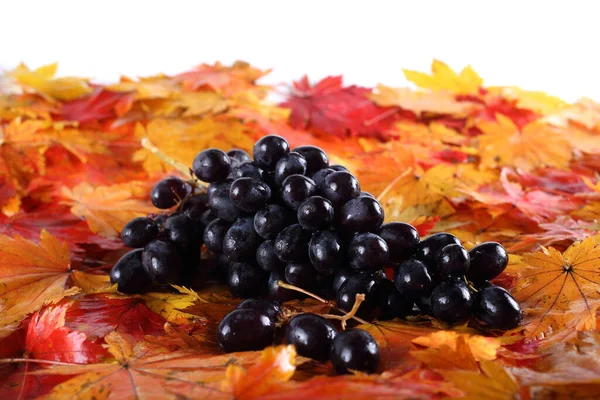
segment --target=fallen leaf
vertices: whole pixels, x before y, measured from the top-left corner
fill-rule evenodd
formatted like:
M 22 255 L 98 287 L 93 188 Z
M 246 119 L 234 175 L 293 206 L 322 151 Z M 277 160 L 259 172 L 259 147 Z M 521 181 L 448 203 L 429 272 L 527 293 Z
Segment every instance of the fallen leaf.
M 403 70 L 406 79 L 418 86 L 425 89 L 430 89 L 435 91 L 440 90 L 444 90 L 460 94 L 477 94 L 483 83 L 483 81 L 475 71 L 469 66 L 466 67 L 458 74 L 451 69 L 448 65 L 438 60 L 434 60 L 431 66 L 431 75 L 411 70 Z
M 72 100 L 89 94 L 92 90 L 87 81 L 79 78 L 68 77 L 60 78 L 54 78 L 58 65 L 55 63 L 39 67 L 35 70 L 31 70 L 24 64 L 20 64 L 15 70 L 11 71 L 8 75 L 13 78 L 16 82 L 41 94 L 59 100 Z

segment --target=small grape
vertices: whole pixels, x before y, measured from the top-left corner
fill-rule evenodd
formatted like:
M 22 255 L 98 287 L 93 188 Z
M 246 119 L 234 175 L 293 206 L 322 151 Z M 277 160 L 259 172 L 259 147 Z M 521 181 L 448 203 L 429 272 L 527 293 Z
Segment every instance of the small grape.
M 283 182 L 281 189 L 281 199 L 286 206 L 294 210 L 298 209 L 302 202 L 314 194 L 316 189 L 314 182 L 311 179 L 298 174 L 288 176 Z
M 470 261 L 470 266 L 466 277 L 471 281 L 475 282 L 493 279 L 501 273 L 502 273 L 508 264 L 508 256 L 505 249 L 501 244 L 494 242 L 484 242 L 474 247 L 469 251 Z
M 464 276 L 468 271 L 470 263 L 469 254 L 465 248 L 457 244 L 452 244 L 442 248 L 438 254 L 437 266 L 439 277 L 446 278 L 451 276 L 458 277 Z
M 152 240 L 156 239 L 158 235 L 158 227 L 155 221 L 149 218 L 141 217 L 132 220 L 126 224 L 121 233 L 121 238 L 126 246 L 134 248 L 141 248 L 143 247 Z
M 270 135 L 263 137 L 256 142 L 253 148 L 253 157 L 255 162 L 259 167 L 271 170 L 275 168 L 276 164 L 280 158 L 289 153 L 290 149 L 288 142 L 283 137 L 276 135 Z
M 269 271 L 276 271 L 283 270 L 286 264 L 282 261 L 275 255 L 274 248 L 274 244 L 273 240 L 265 240 L 258 248 L 256 252 L 256 260 L 259 266 L 263 269 Z
M 231 160 L 224 152 L 218 149 L 212 148 L 201 151 L 193 160 L 192 169 L 195 175 L 202 181 L 211 183 L 226 179 L 230 172 L 231 168 Z
M 232 262 L 229 267 L 228 274 L 228 284 L 230 291 L 235 297 L 244 298 L 254 297 L 263 294 L 266 287 L 267 280 L 267 276 L 264 271 L 250 264 L 241 262 Z
M 335 171 L 344 171 L 349 172 L 349 171 L 345 166 L 341 165 L 330 165 L 329 168 L 333 169 Z
M 520 324 L 522 316 L 520 307 L 516 300 L 505 289 L 491 285 L 481 290 L 475 296 L 475 301 L 473 307 L 475 317 L 483 324 L 491 328 L 496 329 L 507 330 L 515 328 Z
M 149 289 L 152 284 L 152 281 L 144 269 L 142 262 L 142 255 L 143 249 L 135 249 L 123 255 L 115 264 L 111 270 L 110 277 L 111 284 L 117 284 L 117 290 L 122 293 L 127 294 L 137 294 L 142 293 Z
M 437 256 L 440 250 L 444 247 L 451 244 L 461 244 L 459 239 L 454 235 L 447 233 L 436 233 L 428 237 L 420 242 L 415 255 L 416 258 L 422 261 L 434 271 L 436 268 Z
M 305 157 L 307 162 L 306 175 L 311 176 L 317 171 L 328 167 L 329 161 L 327 154 L 323 150 L 318 147 L 306 145 L 302 146 L 296 147 L 293 151 L 298 153 Z
M 296 262 L 304 262 L 308 257 L 308 244 L 311 237 L 310 233 L 302 228 L 300 224 L 293 224 L 283 229 L 276 237 L 274 243 L 274 250 L 277 257 L 281 260 L 287 263 Z
M 360 194 L 360 186 L 358 180 L 353 175 L 346 171 L 338 171 L 328 175 L 325 180 L 321 188 L 324 197 L 331 201 L 334 206 L 341 205 L 354 198 Z
M 359 233 L 353 237 L 348 246 L 348 259 L 351 267 L 358 271 L 374 271 L 383 268 L 389 260 L 389 250 L 387 244 L 382 238 L 375 234 L 371 233 Z
M 362 191 L 361 191 L 358 197 L 367 197 L 372 199 L 376 199 L 375 196 L 368 192 Z
M 392 222 L 382 225 L 377 234 L 384 239 L 388 245 L 390 252 L 390 261 L 398 263 L 406 260 L 415 253 L 420 242 L 419 233 L 412 225 L 401 222 Z
M 421 296 L 428 295 L 433 288 L 433 280 L 426 265 L 422 261 L 410 259 L 403 262 L 396 268 L 395 272 L 394 281 L 397 288 L 402 295 L 413 300 Z
M 162 180 L 157 183 L 152 190 L 150 196 L 152 202 L 154 206 L 160 209 L 167 209 L 173 207 L 187 196 L 191 191 L 191 187 L 186 182 L 179 178 L 175 177 L 171 177 Z
M 381 226 L 384 220 L 384 212 L 383 208 L 377 200 L 368 197 L 360 196 L 350 200 L 342 205 L 339 214 L 339 229 L 346 233 L 365 232 L 376 232 Z
M 227 191 L 228 194 L 230 188 L 233 181 L 232 179 L 227 179 L 221 181 L 210 183 L 207 188 L 207 195 L 210 202 L 210 200 L 211 196 L 218 191 L 220 192 L 223 191 Z
M 323 185 L 327 176 L 335 172 L 337 172 L 336 171 L 330 168 L 324 168 L 317 171 L 313 174 L 311 178 L 312 178 L 314 182 L 318 192 L 320 193 L 322 190 Z
M 286 331 L 286 339 L 287 343 L 295 346 L 297 352 L 300 356 L 307 357 L 320 361 L 325 361 L 329 358 L 330 346 L 337 333 L 333 324 L 324 318 L 318 315 L 310 313 L 307 313 L 294 316 L 289 322 Z
M 344 374 L 348 373 L 352 370 L 368 373 L 372 373 L 376 372 L 379 366 L 380 356 L 379 348 L 374 338 L 366 331 L 359 329 L 350 329 L 338 333 L 332 342 L 330 353 L 330 358 L 335 370 L 339 374 Z
M 235 180 L 244 177 L 252 178 L 260 180 L 263 180 L 263 175 L 264 171 L 260 168 L 255 165 L 254 163 L 249 161 L 250 162 L 244 162 L 240 164 L 233 168 L 228 178 Z
M 269 277 L 267 287 L 267 299 L 273 301 L 284 302 L 293 300 L 299 298 L 300 294 L 298 292 L 281 287 L 276 283 L 279 281 L 285 282 L 285 276 L 283 271 L 272 271 Z
M 341 286 L 345 283 L 347 279 L 353 276 L 357 275 L 357 272 L 349 268 L 340 268 L 335 271 L 333 283 L 333 288 L 336 293 L 340 290 Z
M 166 219 L 164 227 L 165 235 L 169 242 L 176 245 L 180 249 L 184 249 L 195 245 L 199 248 L 201 243 L 201 239 L 199 235 L 197 235 L 194 224 L 188 216 L 184 214 L 172 214 Z
M 204 243 L 209 250 L 215 253 L 221 253 L 223 250 L 223 242 L 226 234 L 232 224 L 228 221 L 223 220 L 219 218 L 216 218 L 209 223 L 206 227 L 203 234 L 203 239 Z
M 274 323 L 277 323 L 279 319 L 283 316 L 283 311 L 279 303 L 266 300 L 262 299 L 247 299 L 240 303 L 235 309 L 251 309 L 259 312 L 271 318 Z
M 276 185 L 281 185 L 284 180 L 289 176 L 295 174 L 305 175 L 307 167 L 307 162 L 305 158 L 300 154 L 296 152 L 292 151 L 279 159 L 275 167 L 275 171 L 274 178 Z
M 209 203 L 212 213 L 219 218 L 232 222 L 244 216 L 245 214 L 241 209 L 235 206 L 229 195 L 229 188 L 220 188 L 209 195 Z
M 342 240 L 336 233 L 329 231 L 321 231 L 314 234 L 310 240 L 308 249 L 309 258 L 315 270 L 323 274 L 330 275 L 341 266 L 343 259 L 343 253 Z
M 254 227 L 259 236 L 265 239 L 273 239 L 287 225 L 286 220 L 286 215 L 285 211 L 280 205 L 270 204 L 256 212 L 253 222 Z
M 334 208 L 330 201 L 320 196 L 313 196 L 308 198 L 303 202 L 300 205 L 297 211 L 297 219 L 304 229 L 315 232 L 321 230 L 329 228 L 333 220 L 334 214 Z
M 204 193 L 188 197 L 181 207 L 180 211 L 185 214 L 189 216 L 192 221 L 199 222 L 203 213 L 209 209 L 208 198 L 208 194 Z
M 309 264 L 303 263 L 288 263 L 285 269 L 285 276 L 286 282 L 304 289 L 308 290 L 312 290 L 316 283 L 316 278 L 315 278 L 317 274 L 313 267 Z
M 431 295 L 431 303 L 432 315 L 437 319 L 451 325 L 462 323 L 468 320 L 470 316 L 473 299 L 470 291 L 465 282 L 459 278 L 455 278 L 449 281 L 442 282 L 434 289 Z
M 178 283 L 181 265 L 181 260 L 175 246 L 167 242 L 160 240 L 154 240 L 147 244 L 144 248 L 142 255 L 142 262 L 146 272 L 153 282 L 160 284 Z
M 365 295 L 365 299 L 361 304 L 358 310 L 357 315 L 368 319 L 378 305 L 381 280 L 371 274 L 357 274 L 347 278 L 338 291 L 336 301 L 339 308 L 345 311 L 350 311 L 355 303 L 356 295 L 360 293 Z
M 249 212 L 254 212 L 264 206 L 271 197 L 271 190 L 269 186 L 260 180 L 251 178 L 244 177 L 238 179 L 233 182 L 230 188 L 229 195 L 235 206 L 244 211 Z
M 237 162 L 235 163 L 240 164 L 244 162 L 251 161 L 251 158 L 249 154 L 245 151 L 241 149 L 234 148 L 234 149 L 229 150 L 226 154 L 230 159 L 233 162 Z
M 242 261 L 254 257 L 257 249 L 261 242 L 261 239 L 255 231 L 253 225 L 253 221 L 252 217 L 248 217 L 244 218 L 241 218 L 233 223 L 225 235 L 223 243 L 223 252 L 231 261 Z
M 260 350 L 274 343 L 276 327 L 272 319 L 268 316 L 253 309 L 235 309 L 224 317 L 218 326 L 217 341 L 221 348 L 226 352 L 235 352 L 256 350 Z

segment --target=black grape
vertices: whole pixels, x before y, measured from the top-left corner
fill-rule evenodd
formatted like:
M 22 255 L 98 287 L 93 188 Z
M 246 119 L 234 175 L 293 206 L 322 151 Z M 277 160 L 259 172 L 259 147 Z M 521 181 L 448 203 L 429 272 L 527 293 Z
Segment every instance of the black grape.
M 245 218 L 241 218 L 233 223 L 225 235 L 223 243 L 223 252 L 231 261 L 245 261 L 243 260 L 254 258 L 257 249 L 261 242 L 261 239 L 254 229 L 252 217 L 247 217 Z
M 121 235 L 123 242 L 126 246 L 134 248 L 141 248 L 143 247 L 152 240 L 156 239 L 158 235 L 158 226 L 155 221 L 149 218 L 139 217 L 128 222 L 122 230 Z
M 284 180 L 289 176 L 295 174 L 305 175 L 307 167 L 307 162 L 305 158 L 300 154 L 296 152 L 292 151 L 279 159 L 275 167 L 274 180 L 276 185 L 281 185 Z
M 374 338 L 366 331 L 359 329 L 350 329 L 340 332 L 333 340 L 330 352 L 330 358 L 335 370 L 339 374 L 344 374 L 348 373 L 352 370 L 360 371 L 366 373 L 372 373 L 376 372 L 379 366 L 380 356 L 379 348 Z
M 146 272 L 153 282 L 160 284 L 177 284 L 179 279 L 181 264 L 181 259 L 175 246 L 167 242 L 160 240 L 155 240 L 145 245 L 142 255 L 142 262 Z
M 203 239 L 204 243 L 209 250 L 216 253 L 221 253 L 223 250 L 223 243 L 225 236 L 227 232 L 231 226 L 231 222 L 216 218 L 209 223 L 206 227 L 203 234 Z
M 235 309 L 224 317 L 218 326 L 217 341 L 221 348 L 226 352 L 235 352 L 256 350 L 260 350 L 274 343 L 276 327 L 274 321 L 266 315 L 253 309 Z
M 228 276 L 228 285 L 231 292 L 235 297 L 244 298 L 255 297 L 263 294 L 266 288 L 267 280 L 267 275 L 264 271 L 253 265 L 241 262 L 233 262 L 229 265 Z
M 474 247 L 469 251 L 470 261 L 470 266 L 466 277 L 471 281 L 476 282 L 488 280 L 492 279 L 502 273 L 508 264 L 508 256 L 505 249 L 501 244 L 494 242 L 484 242 Z
M 244 211 L 253 213 L 265 205 L 271 196 L 271 190 L 269 186 L 260 180 L 246 177 L 237 179 L 233 182 L 230 188 L 229 195 L 235 206 Z
M 330 200 L 334 206 L 337 206 L 343 204 L 356 197 L 360 194 L 360 186 L 358 180 L 353 175 L 346 171 L 338 171 L 328 175 L 321 187 L 321 191 L 324 197 Z
M 295 174 L 287 177 L 283 182 L 281 188 L 281 199 L 286 206 L 296 211 L 302 202 L 315 193 L 316 189 L 314 182 L 309 178 L 303 175 Z
M 300 205 L 297 211 L 297 219 L 304 229 L 315 232 L 321 230 L 326 229 L 330 227 L 334 217 L 334 208 L 330 201 L 320 196 L 313 196 L 308 198 L 303 202 Z
M 268 271 L 275 271 L 284 270 L 286 263 L 278 259 L 275 254 L 273 244 L 273 240 L 266 240 L 258 246 L 256 253 L 256 261 L 261 268 Z
M 270 204 L 256 212 L 253 222 L 254 228 L 258 235 L 265 239 L 274 239 L 276 236 L 287 224 L 286 212 L 280 205 Z
M 319 170 L 327 168 L 329 164 L 329 160 L 327 155 L 321 148 L 314 146 L 306 145 L 297 147 L 292 151 L 299 153 L 304 156 L 307 162 L 306 175 L 311 176 Z
M 324 318 L 318 315 L 309 313 L 294 316 L 289 322 L 286 331 L 286 342 L 295 346 L 297 352 L 300 356 L 307 357 L 320 361 L 325 361 L 329 358 L 330 346 L 337 333 L 333 324 Z
M 465 282 L 459 278 L 455 278 L 449 281 L 442 282 L 434 289 L 431 295 L 431 304 L 432 316 L 439 320 L 451 325 L 462 323 L 468 320 L 470 316 L 473 299 L 470 291 Z
M 386 242 L 381 238 L 375 234 L 371 233 L 359 233 L 353 237 L 348 246 L 348 258 L 350 266 L 357 271 L 374 271 L 383 268 L 389 260 L 389 250 Z
M 359 196 L 343 204 L 340 210 L 338 218 L 339 222 L 339 229 L 346 234 L 357 232 L 376 232 L 381 226 L 384 220 L 384 210 L 378 201 L 372 198 L 363 196 Z
M 171 177 L 161 180 L 156 184 L 151 192 L 150 198 L 154 206 L 160 209 L 167 209 L 172 207 L 185 198 L 191 191 L 191 186 L 181 179 L 175 177 Z
M 110 278 L 111 284 L 117 284 L 118 291 L 125 294 L 134 294 L 143 293 L 148 290 L 152 284 L 152 281 L 144 269 L 142 262 L 142 255 L 143 249 L 135 249 L 123 255 L 112 268 L 110 274 Z
M 212 183 L 210 182 L 215 182 L 225 179 L 229 175 L 231 168 L 231 160 L 222 150 L 211 148 L 213 149 L 206 149 L 198 154 L 193 161 L 192 168 L 195 175 L 202 181 Z
M 287 263 L 294 262 L 303 262 L 308 259 L 308 246 L 311 236 L 310 232 L 303 229 L 300 224 L 293 224 L 283 229 L 276 237 L 274 243 L 274 250 L 277 257 L 281 260 Z
M 403 222 L 391 222 L 383 225 L 381 227 L 377 233 L 381 238 L 385 240 L 388 245 L 390 252 L 390 261 L 399 263 L 407 259 L 415 253 L 420 242 L 418 231 L 411 225 Z
M 473 308 L 475 317 L 484 325 L 488 326 L 489 328 L 507 330 L 515 328 L 520 324 L 522 316 L 520 307 L 516 300 L 504 289 L 493 285 L 481 290 L 475 295 L 475 301 Z
M 259 167 L 271 170 L 274 169 L 276 164 L 280 158 L 289 153 L 290 149 L 288 142 L 283 137 L 276 135 L 268 135 L 258 140 L 255 144 L 252 151 L 254 160 Z
M 314 234 L 310 240 L 308 249 L 309 258 L 315 270 L 323 274 L 330 275 L 341 266 L 344 256 L 343 242 L 337 234 L 331 231 L 321 231 Z

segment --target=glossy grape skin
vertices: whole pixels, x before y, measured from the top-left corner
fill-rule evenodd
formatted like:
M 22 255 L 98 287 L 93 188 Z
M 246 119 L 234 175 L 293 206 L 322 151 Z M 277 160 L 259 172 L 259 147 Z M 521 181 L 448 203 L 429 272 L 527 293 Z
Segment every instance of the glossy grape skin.
M 442 248 L 438 254 L 437 261 L 438 275 L 443 279 L 453 276 L 458 277 L 464 276 L 467 272 L 469 268 L 470 262 L 469 254 L 463 246 L 455 244 L 451 244 Z
M 305 262 L 308 258 L 308 246 L 311 236 L 310 232 L 303 229 L 300 224 L 293 224 L 283 229 L 276 237 L 274 243 L 274 250 L 277 257 L 281 260 L 287 263 L 296 262 Z
M 267 281 L 267 274 L 262 269 L 250 264 L 242 262 L 231 262 L 228 271 L 228 279 L 227 281 L 229 289 L 232 295 L 239 298 L 257 297 L 265 292 Z
M 160 209 L 167 209 L 173 207 L 186 197 L 191 191 L 191 187 L 186 182 L 179 178 L 173 177 L 169 177 L 158 182 L 151 191 L 150 197 L 154 206 Z
M 502 273 L 508 264 L 508 256 L 505 249 L 501 244 L 494 242 L 484 242 L 474 247 L 469 251 L 470 265 L 467 275 L 468 280 L 475 282 L 483 281 L 492 279 Z
M 283 310 L 278 302 L 269 301 L 264 299 L 246 299 L 237 306 L 236 309 L 251 309 L 259 312 L 262 314 L 266 315 L 273 320 L 275 324 L 283 315 Z
M 281 271 L 285 268 L 286 264 L 282 261 L 275 255 L 274 248 L 274 244 L 273 240 L 266 240 L 258 246 L 256 253 L 256 261 L 261 268 L 268 271 Z
M 201 151 L 193 160 L 192 169 L 196 177 L 202 181 L 211 183 L 226 179 L 231 170 L 231 160 L 224 152 L 218 149 L 212 148 Z
M 316 283 L 316 277 L 317 273 L 311 265 L 306 263 L 290 263 L 286 265 L 285 272 L 285 278 L 286 282 L 295 286 L 308 290 L 312 290 Z
M 305 176 L 296 174 L 287 177 L 283 182 L 281 188 L 281 198 L 284 204 L 291 209 L 297 210 L 302 203 L 304 201 L 315 194 L 316 188 L 315 184 L 311 179 Z
M 476 294 L 473 306 L 474 316 L 485 326 L 495 329 L 508 330 L 516 328 L 520 324 L 522 316 L 521 310 L 517 301 L 504 289 L 500 287 L 492 285 L 481 290 Z
M 334 368 L 338 374 L 343 374 L 350 373 L 350 369 L 367 373 L 375 373 L 379 367 L 380 353 L 377 343 L 373 337 L 366 331 L 359 329 L 350 329 L 338 333 L 332 342 L 330 353 L 330 358 Z
M 359 195 L 359 197 L 367 197 L 372 199 L 376 199 L 374 195 L 368 192 L 362 191 L 361 191 Z
M 203 239 L 204 243 L 209 250 L 216 253 L 221 253 L 223 250 L 223 243 L 225 236 L 227 232 L 231 226 L 231 222 L 216 218 L 209 223 L 206 227 L 203 234 Z
M 314 359 L 320 361 L 325 361 L 329 358 L 330 346 L 337 333 L 333 324 L 324 318 L 318 315 L 310 313 L 296 315 L 289 322 L 286 331 L 286 342 L 295 346 L 298 355 Z
M 451 244 L 461 244 L 459 239 L 454 235 L 447 233 L 438 233 L 431 235 L 420 242 L 414 257 L 424 262 L 430 269 L 430 271 L 437 271 L 436 265 L 437 259 L 437 255 L 442 248 Z
M 374 271 L 383 268 L 389 260 L 389 250 L 386 242 L 378 236 L 372 233 L 359 233 L 353 237 L 348 246 L 348 258 L 350 267 L 357 271 Z
M 228 193 L 232 183 L 233 183 L 233 179 L 228 179 L 220 181 L 211 183 L 210 183 L 207 188 L 207 195 L 210 203 L 210 199 L 212 195 L 218 191 L 220 192 L 225 191 Z
M 280 158 L 289 153 L 290 149 L 289 144 L 283 137 L 276 135 L 268 135 L 258 140 L 255 144 L 252 151 L 254 160 L 259 167 L 271 170 L 275 168 L 276 164 Z
M 155 284 L 177 284 L 179 279 L 181 264 L 181 259 L 175 246 L 167 242 L 160 240 L 155 240 L 145 245 L 142 255 L 142 261 L 145 271 Z
M 419 232 L 412 225 L 402 222 L 391 222 L 382 225 L 377 234 L 385 240 L 388 245 L 390 253 L 390 261 L 398 263 L 406 260 L 415 253 L 420 242 Z
M 153 219 L 143 217 L 139 217 L 133 219 L 126 224 L 121 233 L 121 239 L 126 246 L 134 248 L 142 248 L 152 240 L 156 239 L 158 235 L 158 226 Z
M 239 164 L 249 161 L 251 161 L 251 158 L 249 154 L 245 151 L 241 149 L 235 148 L 230 150 L 226 153 L 232 162 Z
M 255 162 L 243 162 L 233 168 L 229 176 L 229 178 L 234 180 L 240 178 L 245 177 L 257 179 L 262 180 L 264 171 L 260 168 L 253 163 Z
M 276 283 L 279 281 L 285 282 L 285 275 L 283 271 L 272 271 L 269 277 L 267 285 L 267 293 L 266 298 L 272 301 L 277 301 L 281 303 L 299 298 L 301 296 L 298 292 L 281 287 Z
M 208 226 L 213 220 L 217 218 L 216 214 L 210 209 L 209 209 L 202 213 L 202 214 L 199 221 L 204 226 Z
M 269 186 L 260 180 L 246 177 L 237 179 L 233 182 L 230 188 L 229 195 L 235 206 L 244 211 L 249 212 L 254 212 L 265 206 L 271 196 L 271 190 Z
M 316 188 L 317 186 L 317 190 L 320 194 L 323 185 L 327 176 L 335 172 L 337 172 L 336 171 L 330 168 L 323 168 L 323 169 L 316 171 L 311 177 L 315 183 Z
M 243 217 L 245 214 L 242 210 L 235 206 L 229 195 L 229 188 L 220 188 L 209 195 L 209 203 L 212 213 L 219 218 L 232 222 L 236 221 L 239 218 Z
M 200 222 L 202 214 L 209 209 L 208 200 L 208 194 L 204 193 L 188 197 L 185 202 L 181 205 L 180 212 L 189 216 L 192 221 L 196 222 Z
M 357 272 L 349 268 L 338 268 L 335 272 L 333 282 L 333 288 L 336 293 L 338 292 L 341 287 L 346 281 L 348 279 L 353 276 L 357 275 Z
M 334 217 L 334 208 L 330 201 L 320 196 L 311 196 L 301 203 L 297 211 L 297 219 L 304 229 L 315 232 L 321 230 L 327 229 L 330 227 Z
M 330 275 L 341 266 L 344 254 L 343 243 L 340 237 L 335 233 L 331 231 L 321 231 L 314 234 L 310 240 L 308 248 L 309 259 L 316 271 L 326 275 Z
M 356 197 L 360 194 L 360 186 L 358 180 L 353 175 L 346 171 L 337 171 L 327 176 L 321 188 L 321 191 L 324 197 L 331 201 L 334 206 L 337 206 L 343 204 Z
M 193 246 L 200 246 L 202 241 L 199 233 L 195 231 L 195 226 L 191 219 L 186 214 L 172 214 L 165 220 L 164 231 L 165 235 L 169 242 L 176 245 L 180 249 L 184 249 Z
M 414 301 L 410 300 L 399 292 L 392 281 L 386 279 L 382 279 L 380 285 L 379 306 L 381 313 L 378 317 L 379 320 L 389 320 L 398 317 L 403 318 L 409 315 L 413 309 Z
M 364 232 L 376 232 L 381 226 L 384 220 L 384 211 L 378 200 L 363 196 L 359 196 L 343 204 L 340 210 L 338 218 L 339 229 L 345 233 Z
M 280 205 L 270 204 L 256 212 L 254 216 L 253 223 L 254 228 L 258 235 L 265 239 L 274 239 L 278 233 L 286 227 L 286 212 Z
M 296 152 L 292 151 L 279 159 L 275 167 L 274 176 L 274 180 L 276 185 L 280 186 L 285 179 L 286 178 L 291 175 L 296 174 L 305 175 L 307 167 L 307 162 L 304 156 Z
M 410 259 L 403 262 L 395 269 L 394 281 L 397 288 L 402 295 L 413 300 L 421 296 L 429 294 L 433 288 L 433 280 L 426 265 L 422 262 L 418 260 L 414 260 Z
M 349 172 L 349 171 L 345 166 L 341 165 L 330 165 L 329 168 L 330 168 L 337 172 L 338 171 L 342 172 L 344 171 Z
M 356 274 L 346 279 L 337 292 L 336 301 L 338 308 L 346 311 L 350 311 L 355 303 L 356 295 L 360 293 L 365 295 L 365 299 L 361 304 L 358 310 L 357 315 L 364 318 L 370 318 L 373 312 L 378 305 L 381 280 L 371 274 Z
M 306 145 L 297 147 L 292 151 L 299 153 L 304 156 L 307 162 L 306 175 L 311 176 L 317 171 L 328 167 L 329 161 L 327 154 L 320 148 L 315 146 Z
M 239 219 L 233 223 L 225 235 L 223 243 L 223 252 L 231 261 L 243 261 L 254 257 L 257 249 L 261 242 L 261 239 L 254 229 L 252 216 Z
M 235 309 L 224 317 L 218 326 L 217 341 L 221 348 L 226 352 L 235 352 L 256 350 L 260 350 L 274 343 L 276 327 L 274 321 L 268 316 L 253 309 Z
M 462 323 L 468 320 L 470 316 L 473 299 L 471 292 L 465 283 L 459 278 L 455 278 L 449 281 L 442 282 L 435 287 L 431 295 L 431 302 L 432 316 L 441 321 L 451 325 Z
M 112 268 L 110 274 L 110 278 L 111 284 L 117 284 L 117 290 L 122 293 L 127 294 L 136 294 L 143 293 L 149 289 L 152 284 L 152 281 L 144 269 L 142 262 L 142 255 L 143 249 L 135 249 L 123 255 L 115 264 Z

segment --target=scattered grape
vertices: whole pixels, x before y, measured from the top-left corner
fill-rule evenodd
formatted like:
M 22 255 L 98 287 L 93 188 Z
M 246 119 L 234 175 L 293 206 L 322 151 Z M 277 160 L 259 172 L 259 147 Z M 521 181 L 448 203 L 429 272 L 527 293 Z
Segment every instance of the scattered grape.
M 473 307 L 475 317 L 483 324 L 491 328 L 498 329 L 507 330 L 515 328 L 520 324 L 522 316 L 520 306 L 512 296 L 505 289 L 492 285 L 480 290 L 477 294 L 476 293 Z
M 345 374 L 353 370 L 369 373 L 375 373 L 379 367 L 380 355 L 379 348 L 374 338 L 366 331 L 359 329 L 351 329 L 339 332 L 333 340 L 330 352 L 330 358 L 336 372 L 340 374 Z
M 276 328 L 275 324 L 270 317 L 253 309 L 236 309 L 225 316 L 220 323 L 218 327 L 217 342 L 225 352 L 235 352 L 257 350 L 261 350 L 265 347 L 270 345 L 274 342 Z
M 508 256 L 503 246 L 495 242 L 484 242 L 474 247 L 469 251 L 470 263 L 469 270 L 466 277 L 471 281 L 477 282 L 492 279 L 502 273 L 508 264 Z
M 329 357 L 331 344 L 337 333 L 335 328 L 331 322 L 318 315 L 309 313 L 306 313 L 295 316 L 289 321 L 286 332 L 286 339 L 287 343 L 295 346 L 297 353 L 301 356 L 308 357 L 320 361 L 326 361 Z

